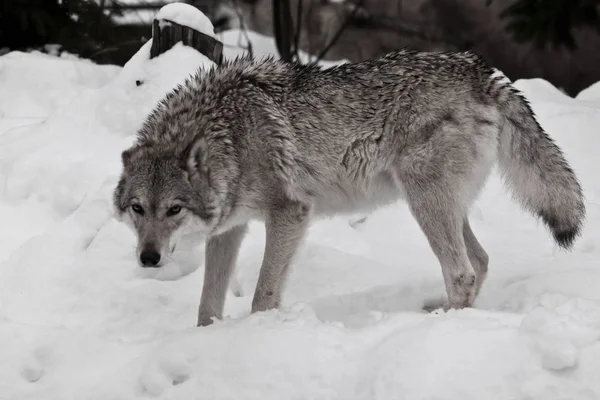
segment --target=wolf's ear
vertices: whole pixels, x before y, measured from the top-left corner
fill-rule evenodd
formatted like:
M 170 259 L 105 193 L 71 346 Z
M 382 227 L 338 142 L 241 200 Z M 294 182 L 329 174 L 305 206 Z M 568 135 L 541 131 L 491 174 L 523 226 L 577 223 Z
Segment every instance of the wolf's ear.
M 133 153 L 133 151 L 132 149 L 128 149 L 124 151 L 123 151 L 121 155 L 122 163 L 125 168 L 127 168 L 130 164 L 131 157 Z
M 113 192 L 113 208 L 114 216 L 118 219 L 116 220 L 121 220 L 121 216 L 125 211 L 127 207 L 127 203 L 125 199 L 125 195 L 126 185 L 127 185 L 125 176 L 121 176 L 118 183 Z
M 202 137 L 193 142 L 186 150 L 182 159 L 183 164 L 181 166 L 184 170 L 188 172 L 189 176 L 192 181 L 200 179 L 206 181 L 208 178 L 207 151 L 208 151 L 206 138 Z

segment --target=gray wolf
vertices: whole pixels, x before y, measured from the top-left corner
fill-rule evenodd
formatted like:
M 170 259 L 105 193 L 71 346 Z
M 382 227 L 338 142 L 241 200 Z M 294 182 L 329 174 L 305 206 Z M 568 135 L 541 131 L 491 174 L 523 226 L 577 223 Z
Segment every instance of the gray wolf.
M 266 248 L 252 303 L 252 313 L 279 307 L 287 271 L 312 219 L 350 212 L 367 212 L 404 198 L 440 263 L 447 292 L 446 308 L 471 307 L 487 274 L 488 256 L 472 232 L 468 218 L 469 210 L 481 190 L 494 165 L 498 165 L 505 182 L 523 208 L 542 220 L 560 246 L 568 250 L 581 232 L 585 216 L 585 206 L 581 185 L 559 148 L 539 125 L 527 101 L 502 74 L 473 53 L 414 52 L 402 50 L 368 61 L 344 64 L 328 69 L 268 59 L 258 60 L 245 56 L 193 76 L 169 93 L 147 118 L 134 145 L 122 153 L 123 173 L 113 195 L 117 216 L 136 231 L 138 261 L 142 267 L 160 267 L 182 235 L 195 234 L 206 238 L 205 274 L 197 325 L 209 325 L 213 318 L 221 318 L 227 288 L 249 220 L 263 220 L 266 228 Z

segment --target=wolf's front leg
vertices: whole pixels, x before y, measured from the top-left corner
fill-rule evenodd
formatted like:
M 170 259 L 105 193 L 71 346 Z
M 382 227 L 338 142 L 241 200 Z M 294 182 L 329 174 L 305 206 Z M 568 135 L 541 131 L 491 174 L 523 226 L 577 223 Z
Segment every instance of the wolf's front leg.
M 266 243 L 265 252 L 252 304 L 252 312 L 263 311 L 279 307 L 283 287 L 289 265 L 306 231 L 309 220 L 310 208 L 306 203 L 291 202 L 271 212 L 266 221 Z
M 225 301 L 226 293 L 231 275 L 234 270 L 237 257 L 242 240 L 247 230 L 247 225 L 245 224 L 233 228 L 226 232 L 209 238 L 206 245 L 205 260 L 205 273 L 202 294 L 199 309 L 197 326 L 203 326 L 210 325 L 213 317 L 221 319 Z

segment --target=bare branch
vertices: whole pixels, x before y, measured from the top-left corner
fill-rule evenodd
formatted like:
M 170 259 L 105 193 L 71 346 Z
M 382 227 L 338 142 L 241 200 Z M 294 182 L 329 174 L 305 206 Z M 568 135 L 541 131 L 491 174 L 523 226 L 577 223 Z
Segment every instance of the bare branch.
M 295 28 L 294 47 L 293 52 L 294 50 L 294 56 L 295 60 L 300 60 L 299 54 L 300 50 L 300 46 L 299 46 L 301 34 L 303 14 L 303 0 L 298 0 L 297 7 L 296 20 L 297 22 Z
M 315 64 L 322 60 L 327 53 L 335 44 L 342 34 L 346 28 L 355 17 L 359 9 L 363 6 L 364 0 L 361 0 L 355 3 L 353 8 L 350 14 L 344 21 L 327 45 L 323 48 L 316 58 L 312 63 Z
M 246 40 L 246 49 L 251 57 L 254 56 L 252 44 L 248 34 L 245 22 L 244 17 L 239 6 L 238 0 L 233 0 L 234 10 L 237 16 L 240 23 L 240 30 L 244 36 Z
M 273 0 L 272 5 L 274 30 L 276 45 L 281 59 L 288 61 L 292 61 L 292 46 L 291 23 L 292 25 L 291 9 L 289 0 Z
M 110 5 L 106 6 L 107 9 L 131 10 L 148 9 L 159 9 L 168 4 L 170 2 L 163 1 L 143 2 L 136 4 L 121 4 L 116 1 L 112 1 Z
M 108 48 L 104 48 L 90 55 L 88 58 L 93 60 L 93 59 L 99 55 L 116 51 L 118 51 L 121 47 L 135 44 L 142 43 L 145 41 L 142 39 L 137 39 L 135 40 L 131 40 L 122 42 Z

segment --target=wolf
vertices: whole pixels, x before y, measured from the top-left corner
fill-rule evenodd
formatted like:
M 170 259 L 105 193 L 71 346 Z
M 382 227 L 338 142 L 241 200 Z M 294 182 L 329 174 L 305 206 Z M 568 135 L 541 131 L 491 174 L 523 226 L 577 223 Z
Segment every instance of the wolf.
M 447 297 L 442 305 L 445 309 L 471 307 L 487 275 L 489 258 L 469 225 L 468 213 L 496 164 L 504 181 L 522 207 L 543 221 L 559 246 L 568 250 L 582 231 L 586 210 L 581 184 L 559 148 L 539 124 L 527 100 L 501 72 L 488 65 L 480 56 L 469 52 L 421 52 L 398 50 L 378 58 L 328 68 L 243 56 L 191 76 L 162 99 L 138 131 L 136 143 L 122 153 L 123 172 L 113 194 L 116 215 L 137 233 L 137 260 L 142 267 L 160 268 L 183 235 L 196 235 L 206 241 L 205 272 L 197 324 L 203 327 L 222 317 L 227 288 L 247 226 L 252 219 L 265 222 L 266 246 L 251 308 L 252 313 L 279 307 L 287 271 L 312 219 L 347 213 L 368 212 L 402 199 L 406 201 L 441 266 Z

